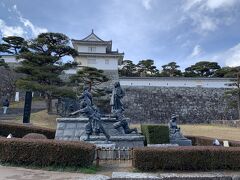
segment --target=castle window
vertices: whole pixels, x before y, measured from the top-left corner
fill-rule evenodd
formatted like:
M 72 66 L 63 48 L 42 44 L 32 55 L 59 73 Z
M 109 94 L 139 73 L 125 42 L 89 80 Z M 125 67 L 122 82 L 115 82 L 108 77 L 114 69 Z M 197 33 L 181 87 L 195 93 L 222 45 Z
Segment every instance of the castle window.
M 88 59 L 88 63 L 89 65 L 94 64 L 96 64 L 96 59 Z
M 96 52 L 96 47 L 88 47 L 88 52 Z

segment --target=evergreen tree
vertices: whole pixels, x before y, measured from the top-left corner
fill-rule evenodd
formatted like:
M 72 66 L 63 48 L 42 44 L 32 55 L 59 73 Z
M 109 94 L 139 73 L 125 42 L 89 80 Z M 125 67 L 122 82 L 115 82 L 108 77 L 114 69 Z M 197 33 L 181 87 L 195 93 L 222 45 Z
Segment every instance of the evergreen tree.
M 236 78 L 236 74 L 237 74 L 240 68 L 240 67 L 222 67 L 222 68 L 217 70 L 214 74 L 213 77 L 217 77 L 232 78 Z
M 15 55 L 15 56 L 20 53 L 18 52 L 24 52 L 22 51 L 26 50 L 26 42 L 24 39 L 24 38 L 16 36 L 7 36 L 9 37 L 4 37 L 2 38 L 2 42 L 0 45 L 0 78 L 1 76 L 0 83 L 0 96 L 4 96 L 8 95 L 11 97 L 10 98 L 14 96 L 16 90 L 16 86 L 15 82 L 16 80 L 20 75 L 15 72 L 11 69 L 10 68 L 6 62 L 2 58 L 1 54 Z
M 2 60 L 0 55 L 0 67 L 5 67 L 3 68 L 9 69 L 9 67 L 7 63 L 6 64 L 3 58 Z
M 157 72 L 158 74 L 158 70 L 157 70 L 155 65 L 154 67 L 154 60 L 148 59 L 144 60 L 139 61 L 139 63 L 137 64 L 137 68 L 138 72 L 142 75 L 140 76 L 154 76 Z
M 196 64 L 189 67 L 185 69 L 185 73 L 184 73 L 186 77 L 212 77 L 214 75 L 215 71 L 221 68 L 218 64 L 217 62 L 199 61 L 201 62 L 197 62 Z
M 170 77 L 176 76 L 180 76 L 182 75 L 181 70 L 177 69 L 181 66 L 177 65 L 177 63 L 175 62 L 171 62 L 167 64 L 162 66 L 163 69 L 161 73 L 161 76 Z
M 130 60 L 124 60 L 122 65 L 124 66 L 119 70 L 119 72 L 120 76 L 124 76 L 129 77 L 138 76 L 136 65 Z
M 90 91 L 92 90 L 95 95 L 100 96 L 101 96 L 105 95 L 104 90 L 99 87 L 99 85 L 103 83 L 108 81 L 109 80 L 105 74 L 104 75 L 103 70 L 99 70 L 93 67 L 81 67 L 81 68 L 77 73 L 77 74 L 70 77 L 70 81 L 76 85 L 74 86 L 79 86 L 80 88 L 84 86 L 89 86 Z
M 25 41 L 25 39 L 21 37 L 15 36 L 7 36 L 9 37 L 4 37 L 2 38 L 3 42 L 0 47 L 0 50 L 1 48 L 2 52 L 4 52 L 8 54 L 16 55 L 22 52 L 27 51 L 27 41 Z
M 65 35 L 60 33 L 42 33 L 36 38 L 28 42 L 28 50 L 23 51 L 19 53 L 18 58 L 25 59 L 21 62 L 21 66 L 17 68 L 17 72 L 19 72 L 27 75 L 27 76 L 17 81 L 17 86 L 23 89 L 42 93 L 45 97 L 48 112 L 52 112 L 52 99 L 56 97 L 63 96 L 74 96 L 73 91 L 65 86 L 66 84 L 60 77 L 63 71 L 68 69 L 72 67 L 77 64 L 69 62 L 64 64 L 61 59 L 62 57 L 69 56 L 73 56 L 77 55 L 77 51 L 69 46 L 70 42 L 69 38 Z

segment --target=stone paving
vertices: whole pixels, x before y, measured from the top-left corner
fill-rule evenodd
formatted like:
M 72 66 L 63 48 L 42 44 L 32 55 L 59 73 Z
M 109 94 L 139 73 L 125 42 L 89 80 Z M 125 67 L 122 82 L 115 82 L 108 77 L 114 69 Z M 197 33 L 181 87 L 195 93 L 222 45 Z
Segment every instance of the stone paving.
M 112 164 L 113 163 L 102 162 L 100 171 L 95 174 L 72 173 L 66 172 L 60 172 L 40 170 L 36 170 L 14 167 L 0 166 L 0 180 L 59 180 L 106 180 L 110 179 L 115 180 L 126 180 L 124 179 L 133 180 L 141 180 L 145 179 L 154 180 L 160 179 L 173 180 L 232 180 L 240 180 L 240 172 L 235 171 L 213 172 L 163 172 L 147 173 L 133 172 L 129 162 L 120 163 L 116 163 Z

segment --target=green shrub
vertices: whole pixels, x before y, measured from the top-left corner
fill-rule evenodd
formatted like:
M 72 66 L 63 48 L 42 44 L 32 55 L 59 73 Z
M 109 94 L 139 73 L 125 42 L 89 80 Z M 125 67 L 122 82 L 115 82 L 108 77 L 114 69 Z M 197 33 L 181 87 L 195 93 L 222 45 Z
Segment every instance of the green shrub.
M 13 137 L 21 138 L 27 134 L 32 133 L 36 133 L 43 134 L 49 139 L 54 139 L 55 137 L 55 130 L 50 129 L 46 128 L 38 127 L 30 125 L 14 124 L 13 124 L 2 122 L 0 124 L 0 136 L 5 136 L 7 137 L 10 133 L 14 136 Z
M 47 137 L 45 135 L 37 133 L 30 133 L 26 135 L 22 138 L 25 139 L 47 139 Z
M 147 147 L 134 149 L 133 156 L 133 166 L 138 169 L 143 171 L 166 170 L 219 170 L 217 169 L 226 170 L 228 169 L 233 170 L 240 170 L 240 147 L 229 147 L 229 148 L 209 146 L 192 146 L 190 147 L 180 147 L 158 148 L 151 148 Z
M 95 151 L 95 147 L 94 145 L 83 142 L 60 141 L 52 140 L 24 139 L 14 138 L 10 139 L 6 139 L 0 138 L 0 163 L 8 163 L 18 165 L 28 165 L 44 167 L 45 166 L 67 166 L 72 167 L 70 166 L 87 167 L 92 165 L 94 159 Z
M 169 129 L 167 125 L 141 125 L 141 130 L 142 132 L 145 137 L 145 144 L 164 144 L 169 143 Z

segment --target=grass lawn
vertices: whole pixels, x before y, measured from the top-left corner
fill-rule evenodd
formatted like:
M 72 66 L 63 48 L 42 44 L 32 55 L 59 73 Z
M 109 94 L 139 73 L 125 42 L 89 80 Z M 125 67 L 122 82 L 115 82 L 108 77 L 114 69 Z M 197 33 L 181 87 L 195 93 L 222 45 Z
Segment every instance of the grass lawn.
M 56 122 L 56 118 L 60 116 L 53 114 L 48 114 L 46 110 L 42 110 L 44 111 L 40 111 L 36 113 L 33 113 L 31 116 L 31 123 L 34 125 L 48 128 L 55 129 L 56 129 L 57 124 Z
M 240 128 L 235 128 L 231 127 L 221 126 L 206 124 L 191 124 L 189 125 L 180 125 L 182 131 L 184 135 L 198 136 L 202 136 L 214 138 L 218 139 L 235 140 L 240 141 Z M 134 124 L 130 126 L 138 128 L 139 131 L 140 129 L 140 124 Z
M 202 136 L 214 138 L 221 139 L 235 140 L 240 141 L 240 128 L 236 128 L 223 126 L 211 125 L 204 125 L 198 124 L 200 125 L 180 125 L 181 128 L 184 135 L 187 135 Z
M 46 110 L 43 110 L 35 113 L 31 113 L 30 123 L 32 123 L 32 124 L 37 126 L 44 127 L 52 129 L 56 129 L 56 124 L 57 126 L 56 119 L 56 118 L 60 116 L 53 114 L 48 114 Z M 15 122 L 18 123 L 22 123 L 22 116 L 21 116 L 17 117 L 17 118 Z

